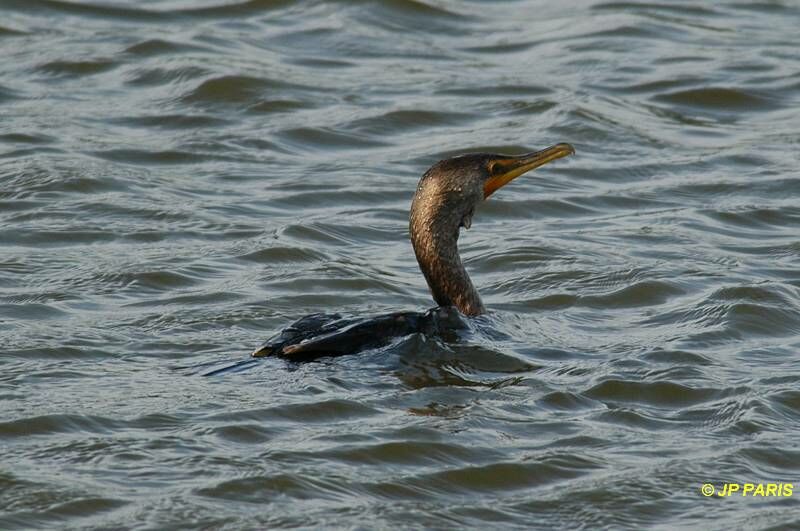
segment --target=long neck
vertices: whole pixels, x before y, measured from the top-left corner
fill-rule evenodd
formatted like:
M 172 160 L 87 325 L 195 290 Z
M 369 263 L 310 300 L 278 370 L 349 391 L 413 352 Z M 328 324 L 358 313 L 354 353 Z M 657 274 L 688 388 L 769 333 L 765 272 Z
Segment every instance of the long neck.
M 485 312 L 485 308 L 460 259 L 457 244 L 460 220 L 455 214 L 444 209 L 440 202 L 428 200 L 417 195 L 412 204 L 410 220 L 410 237 L 419 266 L 425 277 L 435 301 L 439 306 L 454 306 L 464 315 L 474 316 Z

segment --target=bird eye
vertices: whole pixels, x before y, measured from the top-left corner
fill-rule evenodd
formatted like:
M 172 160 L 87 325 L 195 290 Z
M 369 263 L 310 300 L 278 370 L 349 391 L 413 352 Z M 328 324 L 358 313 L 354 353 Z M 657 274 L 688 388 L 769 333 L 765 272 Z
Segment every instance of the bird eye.
M 488 164 L 487 168 L 490 175 L 502 174 L 504 170 L 503 164 L 497 161 L 493 161 Z

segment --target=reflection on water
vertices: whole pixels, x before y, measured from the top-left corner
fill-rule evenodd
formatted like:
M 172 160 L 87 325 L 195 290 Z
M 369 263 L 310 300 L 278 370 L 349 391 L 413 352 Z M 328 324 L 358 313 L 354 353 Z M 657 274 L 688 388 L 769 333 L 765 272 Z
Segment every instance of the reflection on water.
M 786 2 L 646 3 L 595 1 L 544 4 L 531 1 L 493 3 L 419 0 L 285 2 L 278 0 L 151 0 L 147 2 L 30 0 L 0 3 L 0 323 L 0 400 L 0 528 L 35 528 L 486 527 L 565 528 L 797 527 L 796 497 L 706 499 L 701 484 L 799 482 L 796 428 L 800 416 L 800 373 L 794 360 L 800 343 L 800 198 L 798 6 Z M 420 173 L 438 159 L 471 150 L 522 152 L 562 141 L 574 143 L 579 155 L 519 179 L 484 203 L 460 241 L 465 263 L 491 311 L 456 338 L 406 337 L 367 353 L 303 364 L 247 359 L 247 353 L 294 319 L 319 311 L 361 315 L 428 308 L 432 303 L 407 239 L 408 207 Z

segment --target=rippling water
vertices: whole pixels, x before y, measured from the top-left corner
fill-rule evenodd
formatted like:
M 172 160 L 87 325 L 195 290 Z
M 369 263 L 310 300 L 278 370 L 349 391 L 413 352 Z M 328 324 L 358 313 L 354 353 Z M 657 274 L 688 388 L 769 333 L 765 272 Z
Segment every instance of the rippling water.
M 3 0 L 0 4 L 0 387 L 0 528 L 453 528 L 786 527 L 800 525 L 799 497 L 702 497 L 702 483 L 800 483 L 800 54 L 800 6 L 790 1 L 664 2 L 458 2 L 454 0 L 181 1 Z M 572 142 L 579 153 L 518 180 L 484 204 L 461 239 L 462 255 L 492 314 L 476 320 L 474 333 L 454 343 L 409 336 L 382 350 L 297 366 L 268 359 L 239 371 L 205 379 L 198 367 L 235 362 L 292 320 L 317 310 L 363 314 L 428 308 L 432 303 L 408 242 L 407 211 L 419 175 L 439 158 L 474 149 L 518 152 L 559 142 Z

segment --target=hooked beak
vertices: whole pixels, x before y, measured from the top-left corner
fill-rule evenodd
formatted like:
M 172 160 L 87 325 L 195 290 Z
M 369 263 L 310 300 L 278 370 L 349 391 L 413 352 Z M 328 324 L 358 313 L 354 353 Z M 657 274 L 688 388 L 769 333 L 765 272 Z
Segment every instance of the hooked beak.
M 488 163 L 488 167 L 490 174 L 484 185 L 484 198 L 488 198 L 491 194 L 517 177 L 549 162 L 575 153 L 575 149 L 569 144 L 563 142 L 539 151 L 522 155 L 497 158 Z

